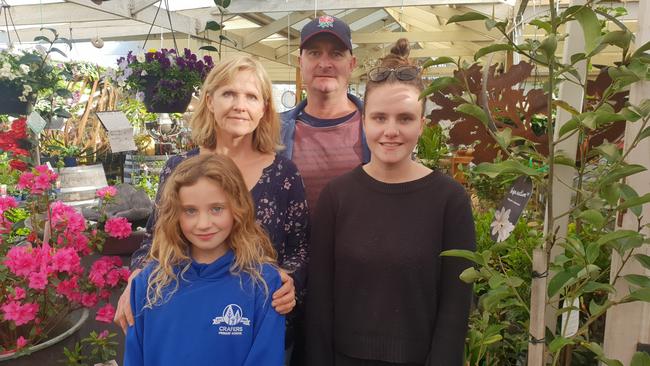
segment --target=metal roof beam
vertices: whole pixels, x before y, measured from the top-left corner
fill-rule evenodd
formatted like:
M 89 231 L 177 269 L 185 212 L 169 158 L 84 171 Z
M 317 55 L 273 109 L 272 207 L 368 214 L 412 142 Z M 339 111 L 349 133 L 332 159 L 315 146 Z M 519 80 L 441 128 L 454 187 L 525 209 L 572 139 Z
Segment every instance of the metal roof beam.
M 295 0 L 238 0 L 232 2 L 228 10 L 233 13 L 272 12 L 278 12 L 326 10 L 338 10 L 372 8 L 379 8 L 392 7 L 396 6 L 396 0 L 318 0 L 316 10 L 313 1 Z M 507 1 L 483 0 L 403 0 L 397 5 L 402 6 L 439 5 L 466 4 L 503 4 Z

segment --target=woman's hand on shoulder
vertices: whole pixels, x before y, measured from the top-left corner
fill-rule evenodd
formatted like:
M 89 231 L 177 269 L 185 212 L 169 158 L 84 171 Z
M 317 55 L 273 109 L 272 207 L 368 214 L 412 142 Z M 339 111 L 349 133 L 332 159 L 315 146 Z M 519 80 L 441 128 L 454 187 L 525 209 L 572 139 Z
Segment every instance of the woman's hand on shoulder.
M 130 276 L 126 287 L 123 292 L 120 296 L 114 318 L 114 323 L 120 326 L 125 334 L 126 334 L 128 326 L 132 326 L 134 324 L 134 320 L 132 310 L 130 304 L 131 289 L 131 285 L 133 280 L 141 271 L 141 269 L 135 269 Z
M 285 315 L 292 311 L 296 304 L 296 299 L 294 282 L 292 277 L 287 274 L 283 269 L 279 269 L 279 273 L 282 281 L 282 286 L 272 294 L 272 305 L 275 310 L 281 315 Z

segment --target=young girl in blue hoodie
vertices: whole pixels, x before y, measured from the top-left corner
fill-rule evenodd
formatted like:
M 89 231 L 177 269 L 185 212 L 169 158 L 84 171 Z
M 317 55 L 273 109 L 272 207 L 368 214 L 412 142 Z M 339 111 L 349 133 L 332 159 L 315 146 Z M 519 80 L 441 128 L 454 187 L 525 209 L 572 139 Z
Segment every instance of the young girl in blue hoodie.
M 284 363 L 284 318 L 272 308 L 270 295 L 282 285 L 275 263 L 275 253 L 266 234 L 256 223 L 251 199 L 241 174 L 230 158 L 220 155 L 210 154 L 196 156 L 181 163 L 168 179 L 163 190 L 153 244 L 150 254 L 151 263 L 134 279 L 131 290 L 131 304 L 136 322 L 127 331 L 124 365 L 129 366 L 150 365 L 160 366 L 169 365 L 278 366 Z

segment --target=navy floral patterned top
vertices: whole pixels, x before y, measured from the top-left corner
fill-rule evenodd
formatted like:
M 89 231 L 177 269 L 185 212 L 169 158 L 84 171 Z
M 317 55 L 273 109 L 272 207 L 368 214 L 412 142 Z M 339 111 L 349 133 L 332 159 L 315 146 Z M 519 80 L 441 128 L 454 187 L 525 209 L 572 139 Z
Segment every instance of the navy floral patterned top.
M 309 215 L 302 178 L 293 162 L 277 153 L 272 164 L 263 169 L 261 177 L 251 191 L 253 201 L 256 207 L 256 216 L 257 220 L 267 232 L 278 254 L 278 263 L 280 267 L 288 271 L 294 280 L 294 284 L 299 304 L 303 300 L 308 256 Z M 141 268 L 151 247 L 156 219 L 156 209 L 147 222 L 145 238 L 140 248 L 133 253 L 131 263 L 131 268 Z M 165 181 L 179 164 L 186 159 L 199 154 L 199 148 L 181 154 L 170 157 L 160 174 L 160 183 L 156 198 L 157 204 Z

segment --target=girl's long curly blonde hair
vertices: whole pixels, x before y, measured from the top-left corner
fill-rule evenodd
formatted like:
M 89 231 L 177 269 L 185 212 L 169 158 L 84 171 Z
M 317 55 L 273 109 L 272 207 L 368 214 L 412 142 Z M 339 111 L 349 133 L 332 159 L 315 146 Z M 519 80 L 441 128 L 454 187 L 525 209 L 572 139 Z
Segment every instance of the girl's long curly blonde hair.
M 232 274 L 238 275 L 242 272 L 249 274 L 254 283 L 262 285 L 268 296 L 268 287 L 261 274 L 261 266 L 265 263 L 275 264 L 276 253 L 267 234 L 256 222 L 253 202 L 240 171 L 228 156 L 213 154 L 206 154 L 189 158 L 177 166 L 165 183 L 162 192 L 152 246 L 149 256 L 157 264 L 149 276 L 145 308 L 151 308 L 167 301 L 176 291 L 179 285 L 179 278 L 189 267 L 191 260 L 189 256 L 191 244 L 181 231 L 180 224 L 181 205 L 179 191 L 181 187 L 193 185 L 201 178 L 208 178 L 224 190 L 228 199 L 228 206 L 233 216 L 233 226 L 230 234 L 225 243 L 234 252 L 235 260 L 230 270 Z

